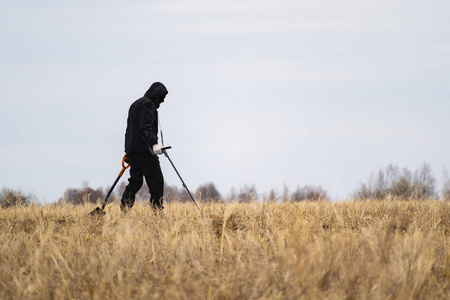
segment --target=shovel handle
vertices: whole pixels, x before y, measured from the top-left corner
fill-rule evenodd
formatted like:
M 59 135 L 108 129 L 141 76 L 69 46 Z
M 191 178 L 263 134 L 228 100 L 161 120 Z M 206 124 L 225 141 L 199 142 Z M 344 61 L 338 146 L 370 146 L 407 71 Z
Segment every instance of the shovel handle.
M 119 176 L 120 178 L 128 167 L 129 169 L 129 165 L 126 161 L 127 157 L 125 155 L 122 160 L 122 169 L 119 174 Z
M 127 156 L 125 155 L 122 160 L 122 167 L 125 169 L 127 169 L 129 166 L 128 162 L 125 160 L 127 160 Z

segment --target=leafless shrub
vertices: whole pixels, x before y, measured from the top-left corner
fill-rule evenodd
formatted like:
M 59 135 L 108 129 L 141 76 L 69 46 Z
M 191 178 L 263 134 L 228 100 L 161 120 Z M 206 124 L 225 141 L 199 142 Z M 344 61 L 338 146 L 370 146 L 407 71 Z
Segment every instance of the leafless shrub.
M 294 202 L 309 200 L 312 201 L 326 200 L 328 199 L 327 192 L 320 186 L 306 185 L 302 187 L 298 187 L 295 192 L 291 195 L 290 200 Z
M 59 201 L 64 201 L 68 203 L 75 204 L 75 205 L 89 203 L 97 203 L 97 201 L 104 199 L 105 195 L 101 187 L 95 190 L 89 186 L 87 182 L 84 182 L 81 189 L 75 188 L 69 188 L 65 190 L 64 197 Z
M 16 205 L 26 206 L 30 204 L 31 200 L 31 196 L 23 194 L 20 190 L 14 190 L 4 187 L 1 192 L 0 199 L 0 207 L 2 208 L 6 208 L 12 206 L 18 206 Z
M 248 203 L 253 201 L 257 198 L 257 194 L 256 189 L 254 186 L 244 185 L 244 186 L 240 188 L 238 192 L 233 188 L 231 190 L 230 195 L 228 198 L 229 201 L 235 201 L 241 203 Z
M 184 198 L 182 196 L 182 191 L 177 186 L 173 185 L 169 185 L 165 184 L 164 191 L 164 197 L 167 202 L 185 202 Z
M 198 187 L 197 192 L 201 196 L 203 201 L 207 202 L 216 201 L 222 199 L 221 195 L 218 191 L 214 183 L 210 182 L 211 183 L 206 183 Z
M 358 199 L 375 199 L 379 200 L 391 196 L 397 199 L 415 199 L 436 198 L 435 185 L 435 180 L 432 174 L 430 166 L 424 163 L 421 168 L 413 173 L 406 168 L 401 169 L 396 165 L 390 164 L 385 170 L 381 169 L 376 176 L 372 175 L 369 179 L 367 183 L 362 183 L 361 185 L 354 194 L 354 197 Z

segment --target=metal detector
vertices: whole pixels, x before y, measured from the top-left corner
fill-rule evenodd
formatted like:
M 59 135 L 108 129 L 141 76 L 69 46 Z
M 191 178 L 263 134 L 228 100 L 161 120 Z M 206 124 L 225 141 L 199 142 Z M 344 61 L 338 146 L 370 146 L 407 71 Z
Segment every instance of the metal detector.
M 168 147 L 164 147 L 161 149 L 162 151 L 169 161 L 180 179 L 184 188 L 186 189 L 191 199 L 199 210 L 200 212 L 200 209 L 193 197 L 184 181 L 183 180 L 178 171 L 174 165 L 168 154 L 166 150 L 171 148 L 169 145 Z

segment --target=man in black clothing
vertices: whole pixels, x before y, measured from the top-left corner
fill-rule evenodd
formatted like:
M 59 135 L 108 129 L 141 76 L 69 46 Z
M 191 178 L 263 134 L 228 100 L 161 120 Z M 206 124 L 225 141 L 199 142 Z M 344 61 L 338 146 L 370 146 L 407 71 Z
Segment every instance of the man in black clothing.
M 131 105 L 128 113 L 127 126 L 125 137 L 125 150 L 130 168 L 130 175 L 129 182 L 123 194 L 121 202 L 121 210 L 126 211 L 134 205 L 136 194 L 143 185 L 143 178 L 144 176 L 151 195 L 150 202 L 154 209 L 163 209 L 163 200 L 164 180 L 159 161 L 158 154 L 162 153 L 160 144 L 158 145 L 158 109 L 168 93 L 166 88 L 161 82 L 154 82 L 142 98 L 138 99 Z

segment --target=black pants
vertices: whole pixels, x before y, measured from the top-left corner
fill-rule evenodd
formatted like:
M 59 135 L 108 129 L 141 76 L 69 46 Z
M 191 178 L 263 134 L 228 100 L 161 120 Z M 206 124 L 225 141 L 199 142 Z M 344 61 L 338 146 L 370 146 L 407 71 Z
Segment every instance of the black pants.
M 163 204 L 164 180 L 160 165 L 158 155 L 153 155 L 149 152 L 137 152 L 139 153 L 127 154 L 130 167 L 130 173 L 129 184 L 127 185 L 121 200 L 121 209 L 125 210 L 130 208 L 134 205 L 136 193 L 139 191 L 143 184 L 143 177 L 144 177 L 149 188 L 150 194 L 150 202 L 154 209 L 163 209 Z

